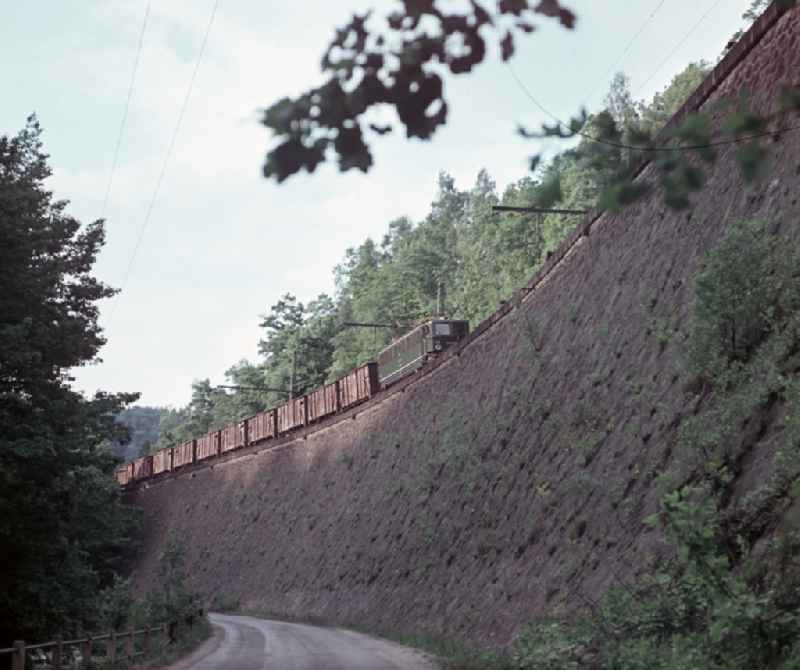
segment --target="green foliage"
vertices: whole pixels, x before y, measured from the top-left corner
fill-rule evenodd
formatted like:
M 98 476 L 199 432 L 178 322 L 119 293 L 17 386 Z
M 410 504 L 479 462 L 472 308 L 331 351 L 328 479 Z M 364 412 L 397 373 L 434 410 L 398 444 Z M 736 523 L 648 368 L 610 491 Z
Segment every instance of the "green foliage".
M 746 22 L 746 26 L 749 27 L 769 5 L 772 0 L 751 0 L 750 4 L 746 11 L 742 14 L 742 19 Z M 729 41 L 726 47 L 726 51 L 741 38 L 746 29 L 741 29 L 736 31 Z M 786 6 L 791 6 L 796 0 L 777 0 L 779 4 Z
M 649 104 L 645 104 L 640 101 L 637 105 L 637 118 L 634 122 L 642 132 L 652 135 L 660 130 L 679 109 L 688 98 L 698 87 L 709 73 L 711 69 L 710 64 L 704 61 L 688 64 L 681 72 L 674 76 L 670 83 L 661 92 L 657 92 Z
M 156 577 L 153 581 L 149 590 L 140 598 L 134 597 L 131 580 L 116 577 L 111 584 L 97 595 L 92 594 L 98 604 L 96 618 L 91 624 L 89 632 L 108 630 L 125 630 L 131 627 L 154 626 L 172 622 L 181 623 L 194 616 L 200 611 L 202 599 L 199 594 L 189 588 L 184 548 L 171 535 L 167 540 L 158 558 Z
M 747 221 L 733 225 L 724 239 L 707 256 L 698 277 L 686 365 L 691 374 L 701 377 L 713 395 L 700 412 L 683 423 L 680 434 L 680 448 L 696 457 L 682 477 L 700 475 L 699 486 L 675 488 L 664 495 L 659 513 L 645 519 L 645 523 L 662 529 L 673 550 L 672 559 L 660 561 L 654 574 L 612 587 L 600 601 L 569 619 L 541 621 L 526 629 L 515 643 L 512 654 L 518 669 L 537 668 L 604 667 L 619 670 L 793 668 L 800 667 L 800 565 L 794 560 L 800 548 L 800 536 L 791 532 L 777 538 L 755 555 L 748 542 L 747 520 L 764 529 L 763 515 L 774 514 L 777 500 L 795 495 L 800 471 L 800 367 L 797 353 L 800 342 L 800 249 L 794 240 L 773 234 L 764 223 Z M 772 401 L 785 403 L 785 437 L 775 476 L 747 496 L 721 521 L 719 505 L 725 498 L 743 448 L 742 427 Z
M 794 378 L 787 386 L 785 391 L 786 403 L 786 447 L 796 452 L 800 452 L 800 378 Z
M 674 209 L 689 208 L 692 194 L 702 190 L 706 182 L 706 166 L 713 165 L 717 157 L 716 145 L 736 144 L 735 156 L 743 181 L 750 182 L 765 175 L 769 151 L 762 139 L 770 123 L 798 109 L 799 94 L 796 86 L 784 85 L 779 96 L 780 112 L 768 118 L 752 111 L 745 96 L 716 103 L 726 114 L 719 129 L 713 128 L 711 112 L 688 113 L 671 128 L 663 128 L 710 71 L 708 64 L 702 61 L 688 66 L 672 80 L 669 86 L 649 103 L 634 103 L 628 90 L 627 78 L 621 72 L 613 80 L 604 111 L 591 115 L 583 111 L 566 125 L 542 126 L 541 132 L 520 131 L 523 136 L 537 138 L 545 137 L 580 138 L 579 146 L 567 152 L 577 163 L 595 173 L 593 183 L 600 189 L 593 199 L 600 207 L 615 211 L 635 201 L 651 190 L 654 185 L 638 179 L 638 167 L 648 158 L 656 169 L 665 204 Z M 541 156 L 532 158 L 532 165 L 540 165 Z
M 437 194 L 428 214 L 416 224 L 404 216 L 390 222 L 381 241 L 369 239 L 347 251 L 341 263 L 335 268 L 336 296 L 321 295 L 306 306 L 288 293 L 261 319 L 264 334 L 258 345 L 263 360 L 256 364 L 242 361 L 226 373 L 230 385 L 289 389 L 294 372 L 294 390 L 301 393 L 339 377 L 366 361 L 372 360 L 392 339 L 437 312 L 476 325 L 514 295 L 570 233 L 581 218 L 556 214 L 526 214 L 493 212 L 494 205 L 552 207 L 582 210 L 595 206 L 616 207 L 634 200 L 647 189 L 640 184 L 616 182 L 616 175 L 635 158 L 628 149 L 582 141 L 576 149 L 562 152 L 546 165 L 538 165 L 534 176 L 523 177 L 500 192 L 490 175 L 482 170 L 471 189 L 458 189 L 451 175 L 440 173 Z M 194 383 L 192 401 L 186 408 L 164 412 L 158 447 L 170 446 L 284 401 L 286 394 L 248 389 L 230 392 L 213 388 L 208 380 Z M 683 101 L 706 70 L 702 63 L 689 65 L 650 105 L 633 102 L 626 76 L 617 75 L 606 98 L 607 111 L 580 120 L 587 128 L 620 140 L 657 128 Z M 683 188 L 693 187 L 699 177 L 689 169 L 676 167 L 671 178 Z M 703 123 L 695 118 L 682 132 L 686 138 L 697 137 Z M 347 322 L 382 324 L 375 327 L 342 327 Z M 618 135 L 617 125 L 625 127 L 626 136 Z
M 746 361 L 753 350 L 766 336 L 770 327 L 770 321 L 783 284 L 788 277 L 776 277 L 772 272 L 772 251 L 778 240 L 769 234 L 763 221 L 743 221 L 734 225 L 728 235 L 706 258 L 702 269 L 696 278 L 696 295 L 688 356 L 690 372 L 696 375 L 715 374 L 732 361 Z
M 488 650 L 478 651 L 455 639 L 443 639 L 425 632 L 398 631 L 382 629 L 377 630 L 372 627 L 362 626 L 350 626 L 354 629 L 370 635 L 376 635 L 409 647 L 420 649 L 434 656 L 437 662 L 448 670 L 517 670 L 516 666 L 512 665 L 509 658 L 504 653 Z
M 782 558 L 800 548 L 799 538 L 792 536 L 770 547 L 759 563 L 770 568 L 755 574 L 732 571 L 725 545 L 721 542 L 716 503 L 708 491 L 686 488 L 665 496 L 660 513 L 646 520 L 652 525 L 662 526 L 676 550 L 675 557 L 649 576 L 612 587 L 599 603 L 573 619 L 539 621 L 526 629 L 515 643 L 511 654 L 518 669 L 601 667 L 619 670 L 692 670 L 696 668 L 739 669 L 794 666 L 799 661 L 795 645 L 800 633 L 800 572 L 797 565 Z
M 167 410 L 159 407 L 134 406 L 124 409 L 117 417 L 117 422 L 127 427 L 131 439 L 127 444 L 117 443 L 112 446 L 115 452 L 123 461 L 129 461 L 141 455 L 149 453 L 154 449 L 160 435 L 160 426 L 162 417 Z
M 293 295 L 287 294 L 277 304 L 272 306 L 270 314 L 264 317 L 260 326 L 266 330 L 267 337 L 259 342 L 259 352 L 265 357 L 263 379 L 267 386 L 287 389 L 291 388 L 299 395 L 318 386 L 324 382 L 332 362 L 334 347 L 333 338 L 337 331 L 334 302 L 328 295 L 322 294 L 306 305 L 297 301 Z
M 263 174 L 280 182 L 303 169 L 313 172 L 319 164 L 335 155 L 341 171 L 357 168 L 365 172 L 372 166 L 372 155 L 365 139 L 366 130 L 381 136 L 391 131 L 392 127 L 363 119 L 373 107 L 388 106 L 394 108 L 407 136 L 428 139 L 446 120 L 448 110 L 441 73 L 447 71 L 454 75 L 469 72 L 484 59 L 487 47 L 486 36 L 494 31 L 504 61 L 513 55 L 515 37 L 533 32 L 536 13 L 555 18 L 565 27 L 572 28 L 576 17 L 557 0 L 547 0 L 530 7 L 528 3 L 503 0 L 493 9 L 475 0 L 463 12 L 455 10 L 450 3 L 428 0 L 424 2 L 407 2 L 387 16 L 382 26 L 376 26 L 369 13 L 354 16 L 349 23 L 337 31 L 322 59 L 322 69 L 328 81 L 294 99 L 283 98 L 265 110 L 262 123 L 273 131 L 279 142 L 267 155 Z
M 769 370 L 792 350 L 797 328 L 797 314 L 800 309 L 800 287 L 797 282 L 800 259 L 800 248 L 789 239 L 770 233 L 768 226 L 760 221 L 743 221 L 734 225 L 725 239 L 708 255 L 696 281 L 696 295 L 688 349 L 688 369 L 691 374 L 705 378 L 722 388 L 741 387 L 739 377 Z M 747 363 L 755 358 L 759 359 L 754 371 L 748 372 Z
M 154 588 L 147 595 L 146 603 L 149 617 L 152 622 L 179 622 L 196 613 L 200 607 L 200 598 L 198 594 L 190 590 L 187 583 L 188 575 L 186 567 L 184 550 L 174 537 L 170 537 L 165 544 L 159 559 Z
M 271 307 L 270 313 L 262 317 L 261 327 L 265 329 L 265 336 L 259 343 L 259 351 L 263 357 L 262 363 L 256 364 L 243 360 L 226 371 L 227 385 L 237 387 L 230 391 L 212 386 L 209 379 L 195 381 L 192 385 L 192 399 L 185 408 L 162 410 L 157 448 L 167 448 L 250 416 L 266 408 L 275 406 L 287 398 L 290 388 L 298 396 L 322 384 L 331 366 L 336 328 L 333 301 L 324 293 L 306 306 L 289 293 Z
M 166 624 L 168 633 L 166 638 L 157 633 L 151 641 L 148 659 L 143 659 L 149 668 L 152 662 L 158 667 L 166 666 L 185 654 L 193 647 L 210 636 L 212 628 L 201 612 L 201 598 L 188 588 L 183 549 L 171 536 L 159 557 L 156 574 L 151 590 L 142 597 L 135 597 L 130 579 L 117 578 L 106 588 L 93 596 L 95 616 L 87 625 L 83 633 L 97 633 L 115 631 L 119 633 L 146 628 L 160 628 Z M 92 660 L 99 668 L 107 664 L 103 656 L 96 656 Z M 144 651 L 141 637 L 135 641 L 135 650 L 139 653 Z M 103 644 L 99 651 L 108 653 Z M 129 667 L 122 662 L 121 667 Z
M 621 72 L 615 76 L 605 100 L 606 110 L 590 115 L 585 113 L 570 122 L 570 131 L 565 133 L 561 126 L 552 127 L 544 126 L 541 133 L 521 131 L 526 137 L 580 137 L 578 147 L 559 155 L 551 164 L 557 169 L 561 157 L 568 158 L 568 166 L 588 188 L 584 196 L 583 206 L 595 205 L 605 209 L 617 210 L 635 201 L 650 190 L 650 185 L 632 180 L 632 175 L 643 158 L 652 150 L 656 136 L 709 72 L 708 63 L 691 63 L 660 93 L 656 94 L 650 103 L 634 102 L 628 87 L 628 79 Z M 687 146 L 687 151 L 672 151 L 657 153 L 655 162 L 667 205 L 679 209 L 688 206 L 690 194 L 701 189 L 704 183 L 704 172 L 690 159 L 693 154 L 710 163 L 715 155 L 709 144 L 712 136 L 708 116 L 690 113 L 681 124 L 665 134 Z M 735 128 L 728 128 L 728 134 L 738 136 Z
M 533 668 L 540 670 L 575 670 L 582 667 L 581 659 L 586 643 L 582 638 L 579 627 L 571 627 L 557 620 L 548 619 L 534 623 L 525 628 L 515 642 L 511 655 L 514 669 Z
M 708 254 L 696 281 L 696 296 L 687 346 L 686 367 L 693 384 L 712 392 L 711 401 L 681 424 L 680 433 L 685 474 L 695 470 L 700 463 L 706 477 L 723 491 L 737 471 L 740 457 L 752 446 L 742 436 L 742 429 L 750 422 L 760 422 L 759 413 L 778 401 L 787 406 L 786 446 L 779 452 L 776 474 L 763 484 L 763 494 L 754 494 L 753 501 L 781 493 L 800 472 L 800 460 L 795 444 L 793 419 L 797 369 L 797 351 L 800 344 L 800 284 L 798 278 L 800 247 L 793 239 L 772 233 L 767 225 L 760 222 L 745 221 L 735 224 L 715 249 Z
M 394 107 L 408 137 L 427 139 L 448 119 L 442 72 L 465 73 L 484 60 L 486 49 L 486 32 L 496 31 L 508 15 L 523 19 L 508 25 L 498 43 L 504 62 L 513 56 L 516 36 L 533 32 L 532 18 L 536 12 L 555 18 L 565 27 L 572 28 L 577 17 L 557 0 L 547 0 L 532 6 L 525 2 L 499 1 L 494 12 L 474 0 L 463 14 L 438 6 L 436 0 L 408 3 L 386 18 L 386 28 L 376 27 L 369 12 L 339 29 L 322 58 L 322 68 L 329 78 L 325 83 L 294 99 L 282 98 L 265 111 L 262 121 L 280 141 L 267 155 L 263 174 L 280 182 L 303 169 L 313 173 L 317 166 L 336 155 L 341 172 L 354 168 L 367 172 L 374 162 L 364 131 L 368 130 L 380 136 L 392 131 L 392 125 L 363 121 L 370 109 L 380 106 Z M 654 143 L 657 133 L 703 79 L 709 68 L 705 62 L 690 65 L 646 108 L 637 109 L 622 72 L 613 79 L 605 111 L 591 116 L 584 109 L 566 123 L 544 124 L 540 133 L 518 128 L 521 135 L 528 137 L 583 138 L 575 153 L 587 167 L 598 168 L 607 179 L 593 201 L 612 211 L 634 202 L 650 189 L 635 182 L 637 165 L 655 150 L 661 157 L 653 163 L 658 171 L 666 205 L 676 209 L 689 207 L 691 194 L 704 188 L 706 172 L 691 160 L 694 155 L 711 164 L 716 156 L 713 147 L 721 138 L 696 132 L 697 119 L 688 118 L 660 138 L 678 141 Z M 751 123 L 722 131 L 722 142 L 740 142 L 736 154 L 743 178 L 750 182 L 765 173 L 768 150 L 757 138 L 747 139 L 771 119 L 750 115 Z M 766 6 L 769 0 L 753 0 L 743 17 L 750 24 Z M 790 95 L 780 94 L 786 109 L 798 109 L 798 92 L 794 89 Z M 774 0 L 781 9 L 793 8 L 797 0 Z M 530 158 L 532 173 L 542 165 L 542 155 Z M 708 126 L 709 116 L 695 114 Z M 743 35 L 738 30 L 728 47 Z M 729 121 L 740 113 L 732 112 Z
M 33 639 L 82 629 L 97 617 L 97 592 L 112 583 L 137 522 L 131 510 L 124 505 L 112 473 L 118 461 L 109 445 L 125 440 L 127 429 L 114 421 L 122 408 L 137 398 L 137 394 L 97 394 L 90 400 L 70 388 L 69 369 L 92 362 L 105 341 L 97 322 L 97 302 L 116 293 L 91 275 L 92 267 L 105 238 L 102 220 L 84 226 L 66 213 L 67 201 L 55 201 L 44 185 L 51 173 L 42 147 L 39 124 L 33 116 L 15 137 L 0 136 L 0 388 L 0 544 L 3 554 L 0 576 L 0 646 L 16 638 Z

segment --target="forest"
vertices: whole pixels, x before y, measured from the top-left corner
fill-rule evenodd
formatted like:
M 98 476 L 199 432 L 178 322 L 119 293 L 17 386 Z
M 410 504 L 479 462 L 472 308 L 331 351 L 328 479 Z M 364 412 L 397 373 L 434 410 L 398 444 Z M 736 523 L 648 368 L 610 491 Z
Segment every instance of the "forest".
M 323 294 L 304 304 L 289 291 L 261 317 L 262 336 L 258 344 L 259 362 L 241 360 L 227 369 L 225 386 L 243 387 L 231 390 L 213 386 L 208 378 L 193 382 L 191 401 L 183 408 L 131 408 L 122 418 L 146 452 L 171 446 L 280 403 L 290 390 L 300 395 L 374 358 L 381 349 L 421 319 L 439 313 L 450 318 L 468 320 L 473 329 L 525 283 L 580 220 L 577 215 L 494 212 L 492 207 L 499 205 L 585 210 L 596 206 L 617 177 L 618 165 L 626 160 L 626 150 L 606 148 L 600 156 L 590 140 L 583 139 L 501 190 L 488 172 L 481 170 L 471 188 L 461 190 L 447 171 L 439 174 L 437 195 L 424 219 L 416 222 L 402 215 L 389 223 L 381 240 L 367 239 L 357 247 L 347 249 L 341 262 L 334 269 L 335 295 Z M 625 74 L 617 73 L 604 100 L 605 109 L 588 118 L 587 128 L 593 129 L 609 117 L 626 135 L 656 133 L 705 77 L 711 65 L 701 62 L 690 64 L 648 102 L 633 100 Z M 153 431 L 158 420 L 158 440 L 140 438 L 133 417 L 137 415 L 139 428 Z M 347 323 L 381 324 L 381 327 L 347 327 Z

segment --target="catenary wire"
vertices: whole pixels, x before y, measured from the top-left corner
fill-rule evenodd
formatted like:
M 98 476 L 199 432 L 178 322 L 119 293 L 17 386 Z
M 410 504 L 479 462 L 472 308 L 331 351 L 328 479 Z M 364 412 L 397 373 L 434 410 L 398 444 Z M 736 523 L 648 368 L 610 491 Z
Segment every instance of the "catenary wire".
M 151 3 L 148 1 L 142 26 L 139 38 L 138 45 L 123 114 L 119 129 L 113 157 L 111 170 L 107 187 L 105 194 L 101 211 L 101 218 L 105 218 L 107 207 L 111 192 L 118 161 L 124 129 L 126 124 L 137 72 L 143 47 L 143 43 L 149 16 Z
M 593 136 L 583 131 L 573 132 L 570 127 L 553 114 L 538 101 L 524 84 L 509 63 L 505 63 L 513 78 L 523 92 L 538 109 L 553 120 L 559 126 L 574 135 L 595 143 L 601 144 L 616 148 L 636 151 L 656 153 L 661 152 L 676 152 L 705 149 L 745 142 L 758 138 L 774 136 L 800 129 L 800 125 L 791 126 L 748 134 L 744 136 L 710 142 L 701 144 L 672 146 L 663 145 L 659 146 L 631 145 Z
M 178 118 L 169 143 L 154 190 L 147 208 L 139 234 L 120 287 L 120 291 L 116 295 L 110 312 L 109 321 L 113 318 L 118 302 L 118 297 L 125 287 L 130 277 L 133 266 L 151 217 L 166 171 L 169 160 L 174 149 L 179 131 L 182 124 L 191 94 L 200 66 L 219 4 L 219 0 L 215 0 L 191 77 L 188 88 L 179 112 Z
M 605 81 L 607 77 L 623 63 L 633 45 L 641 35 L 667 0 L 660 0 L 640 27 L 627 44 L 622 53 L 619 57 L 605 73 L 600 80 Z M 592 92 L 586 99 L 587 104 L 591 101 L 596 94 L 599 88 L 595 88 Z
M 641 92 L 644 88 L 677 51 L 678 51 L 689 38 L 723 0 L 716 0 L 711 6 L 698 20 L 675 46 L 659 64 L 653 71 L 637 89 L 637 94 Z

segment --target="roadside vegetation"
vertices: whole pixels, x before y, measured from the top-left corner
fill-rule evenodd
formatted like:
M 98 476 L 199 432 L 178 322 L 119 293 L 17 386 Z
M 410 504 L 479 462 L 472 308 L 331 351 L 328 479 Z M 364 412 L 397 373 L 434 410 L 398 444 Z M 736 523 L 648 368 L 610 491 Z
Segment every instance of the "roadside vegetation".
M 122 579 L 126 560 L 136 548 L 141 522 L 138 512 L 126 504 L 112 472 L 119 461 L 113 445 L 125 444 L 130 432 L 116 420 L 121 410 L 139 397 L 136 393 L 98 394 L 88 399 L 71 388 L 70 368 L 91 363 L 105 341 L 97 322 L 99 301 L 117 292 L 92 276 L 93 265 L 106 237 L 102 220 L 84 225 L 67 213 L 67 201 L 56 201 L 46 186 L 50 171 L 37 120 L 33 116 L 16 136 L 0 136 L 0 399 L 0 605 L 0 648 L 10 647 L 15 639 L 31 643 L 142 624 L 179 619 L 197 600 L 185 590 L 180 559 L 174 548 L 166 551 L 162 582 L 146 600 L 133 600 L 128 583 Z
M 624 670 L 658 670 L 800 668 L 800 387 L 800 242 L 764 221 L 740 221 L 708 256 L 696 279 L 692 321 L 685 344 L 684 381 L 687 391 L 704 397 L 699 412 L 682 423 L 672 468 L 658 482 L 664 492 L 659 512 L 641 521 L 665 533 L 672 555 L 652 573 L 638 579 L 618 580 L 600 599 L 584 593 L 581 606 L 529 623 L 506 652 L 476 651 L 458 643 L 437 640 L 424 635 L 387 636 L 443 657 L 451 670 L 567 670 L 585 668 Z M 769 416 L 777 415 L 781 433 L 771 474 L 745 495 L 733 496 L 733 485 Z
M 0 375 L 0 544 L 3 548 L 0 581 L 0 646 L 7 647 L 14 639 L 37 640 L 57 632 L 68 634 L 94 629 L 103 623 L 103 598 L 97 594 L 111 588 L 122 569 L 123 553 L 132 545 L 139 523 L 138 515 L 124 503 L 112 474 L 118 460 L 109 445 L 126 439 L 126 429 L 114 421 L 118 412 L 138 395 L 99 393 L 89 400 L 70 387 L 69 368 L 93 362 L 105 341 L 97 323 L 97 302 L 116 293 L 92 277 L 92 268 L 105 236 L 103 220 L 83 226 L 66 212 L 67 203 L 55 200 L 44 184 L 50 173 L 38 123 L 33 116 L 16 136 L 0 136 Z
M 134 597 L 129 579 L 120 579 L 103 594 L 102 609 L 106 628 L 122 631 L 166 624 L 168 630 L 167 643 L 156 646 L 150 655 L 135 662 L 135 667 L 157 668 L 167 665 L 182 657 L 211 636 L 211 626 L 205 614 L 201 595 L 191 590 L 187 584 L 187 571 L 184 552 L 181 546 L 174 538 L 169 538 L 160 556 L 153 587 L 142 597 Z

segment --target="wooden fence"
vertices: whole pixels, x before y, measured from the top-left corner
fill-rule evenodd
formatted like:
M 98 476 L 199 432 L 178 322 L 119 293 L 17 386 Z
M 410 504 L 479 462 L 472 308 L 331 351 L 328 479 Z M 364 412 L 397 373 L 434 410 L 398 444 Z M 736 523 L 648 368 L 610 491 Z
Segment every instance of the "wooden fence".
M 178 623 L 168 623 L 152 627 L 121 632 L 116 631 L 69 640 L 58 640 L 29 645 L 22 641 L 15 641 L 13 647 L 0 649 L 0 658 L 11 654 L 11 670 L 39 669 L 44 670 L 79 670 L 88 666 L 93 662 L 97 665 L 113 668 L 118 661 L 129 660 L 142 656 L 146 656 L 176 641 Z M 194 622 L 194 616 L 186 618 L 186 623 L 190 628 Z

